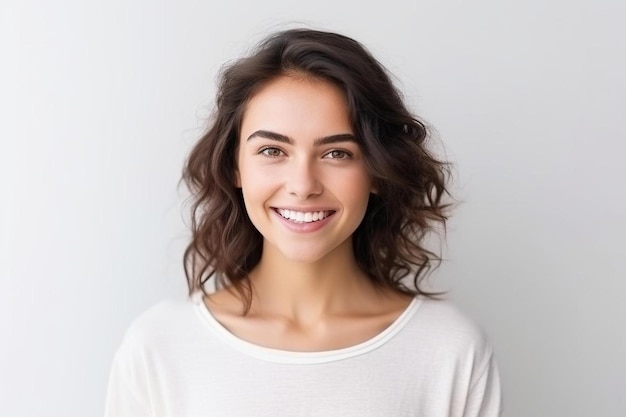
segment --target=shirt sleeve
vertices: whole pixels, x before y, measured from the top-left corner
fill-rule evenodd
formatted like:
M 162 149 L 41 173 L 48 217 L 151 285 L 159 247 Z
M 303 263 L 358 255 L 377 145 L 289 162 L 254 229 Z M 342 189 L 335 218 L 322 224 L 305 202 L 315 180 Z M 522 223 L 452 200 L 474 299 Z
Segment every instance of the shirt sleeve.
M 132 358 L 126 355 L 125 346 L 121 346 L 116 353 L 113 360 L 110 372 L 104 410 L 104 417 L 152 417 L 147 397 L 142 391 L 142 386 L 139 373 L 135 370 L 139 367 L 140 363 L 133 363 Z
M 500 417 L 502 413 L 501 391 L 499 374 L 495 358 L 491 355 L 486 367 L 480 376 L 475 380 L 470 389 L 463 417 Z

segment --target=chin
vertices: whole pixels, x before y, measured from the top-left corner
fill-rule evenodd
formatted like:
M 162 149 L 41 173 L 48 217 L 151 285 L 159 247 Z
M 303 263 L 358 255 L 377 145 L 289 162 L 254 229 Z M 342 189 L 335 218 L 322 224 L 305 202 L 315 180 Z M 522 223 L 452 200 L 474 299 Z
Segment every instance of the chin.
M 272 251 L 279 258 L 287 262 L 305 264 L 312 264 L 323 260 L 333 253 L 338 248 L 318 247 L 308 244 L 299 245 L 293 242 L 289 245 L 274 247 Z
M 281 256 L 288 262 L 304 264 L 312 264 L 318 262 L 324 258 L 326 254 L 315 254 L 308 251 L 289 251 L 281 252 Z

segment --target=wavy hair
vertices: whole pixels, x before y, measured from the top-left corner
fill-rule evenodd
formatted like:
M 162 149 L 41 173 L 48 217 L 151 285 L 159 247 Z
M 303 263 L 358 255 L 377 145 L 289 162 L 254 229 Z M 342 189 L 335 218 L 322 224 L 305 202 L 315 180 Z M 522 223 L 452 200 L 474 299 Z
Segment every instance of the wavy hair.
M 260 261 L 262 250 L 262 237 L 248 218 L 240 189 L 235 187 L 236 156 L 242 119 L 248 101 L 269 81 L 281 75 L 302 75 L 326 80 L 337 86 L 345 93 L 352 125 L 377 193 L 371 194 L 365 216 L 353 235 L 353 248 L 357 263 L 378 288 L 385 287 L 407 294 L 435 296 L 419 286 L 426 274 L 441 261 L 439 255 L 426 248 L 425 241 L 430 232 L 444 230 L 447 218 L 447 184 L 450 174 L 449 164 L 437 159 L 427 147 L 428 131 L 424 123 L 409 111 L 386 70 L 359 42 L 339 34 L 308 29 L 293 29 L 276 33 L 262 41 L 251 54 L 223 67 L 220 73 L 215 108 L 206 132 L 193 147 L 184 168 L 183 179 L 191 193 L 191 226 L 192 238 L 184 253 L 184 264 L 190 295 L 199 291 L 207 294 L 205 283 L 213 277 L 217 287 L 233 287 L 244 302 L 244 315 L 250 310 L 253 289 L 246 279 L 249 273 Z M 407 285 L 407 276 L 412 278 L 411 285 Z

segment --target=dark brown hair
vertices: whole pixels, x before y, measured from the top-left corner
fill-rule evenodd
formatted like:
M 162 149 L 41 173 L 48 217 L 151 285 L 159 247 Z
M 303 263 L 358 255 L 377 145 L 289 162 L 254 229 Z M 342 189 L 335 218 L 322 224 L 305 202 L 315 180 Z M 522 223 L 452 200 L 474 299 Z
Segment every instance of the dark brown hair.
M 425 125 L 409 112 L 384 67 L 357 41 L 339 34 L 306 29 L 294 29 L 277 33 L 261 42 L 253 53 L 224 67 L 220 75 L 215 109 L 208 129 L 192 150 L 184 169 L 183 179 L 192 193 L 191 240 L 183 256 L 190 295 L 200 290 L 206 295 L 205 282 L 214 277 L 218 288 L 232 285 L 244 302 L 245 312 L 249 310 L 253 290 L 245 279 L 260 260 L 262 251 L 262 237 L 248 218 L 240 189 L 235 187 L 236 156 L 242 118 L 247 102 L 267 82 L 281 75 L 296 74 L 323 79 L 337 85 L 346 95 L 352 125 L 377 192 L 371 195 L 365 217 L 353 235 L 354 252 L 358 264 L 376 286 L 394 289 L 403 293 L 433 295 L 419 287 L 428 270 L 439 263 L 440 257 L 424 246 L 424 238 L 439 226 L 445 230 L 447 204 L 443 200 L 448 193 L 446 186 L 450 171 L 447 163 L 438 160 L 426 147 L 428 133 Z M 412 277 L 412 286 L 404 283 L 407 276 Z

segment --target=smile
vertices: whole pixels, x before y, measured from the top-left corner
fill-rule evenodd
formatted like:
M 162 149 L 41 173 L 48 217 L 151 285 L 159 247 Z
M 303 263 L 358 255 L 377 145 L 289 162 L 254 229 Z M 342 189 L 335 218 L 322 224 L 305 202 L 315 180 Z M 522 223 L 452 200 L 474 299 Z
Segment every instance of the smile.
M 275 209 L 282 217 L 288 220 L 298 223 L 310 223 L 322 220 L 330 216 L 335 211 L 320 211 L 304 212 L 285 209 Z

